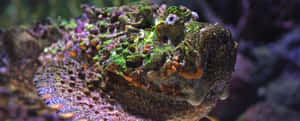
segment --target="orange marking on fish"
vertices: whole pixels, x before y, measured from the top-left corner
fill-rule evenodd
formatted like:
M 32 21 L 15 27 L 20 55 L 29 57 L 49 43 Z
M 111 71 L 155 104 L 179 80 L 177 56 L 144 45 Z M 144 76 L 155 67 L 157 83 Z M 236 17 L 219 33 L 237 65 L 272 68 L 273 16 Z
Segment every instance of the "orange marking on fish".
M 167 72 L 167 76 L 172 74 L 173 73 L 175 72 L 170 69 L 168 69 Z
M 75 51 L 70 51 L 70 55 L 73 57 L 75 57 L 77 54 L 77 52 Z
M 141 87 L 141 88 L 146 90 L 147 89 L 146 85 L 142 84 Z
M 53 104 L 49 106 L 52 110 L 53 109 L 58 110 L 62 108 L 64 106 L 61 104 Z
M 90 58 L 92 57 L 92 54 L 88 53 L 87 52 L 87 57 Z
M 211 121 L 220 121 L 214 117 L 206 115 L 208 116 L 205 117 Z
M 73 42 L 72 41 L 68 41 L 67 44 L 67 49 L 71 49 L 72 45 L 73 47 Z
M 176 61 L 173 61 L 172 65 L 173 63 L 173 67 L 174 66 L 177 68 L 181 66 L 181 64 Z
M 80 46 L 82 50 L 87 50 L 87 46 L 86 45 L 82 45 Z
M 62 60 L 64 57 L 63 53 L 59 53 L 57 54 L 58 60 Z
M 65 112 L 67 113 L 63 113 L 59 114 L 59 117 L 66 119 L 74 117 L 76 114 L 72 112 Z
M 197 68 L 197 72 L 193 73 L 187 72 L 179 72 L 181 71 L 178 72 L 180 76 L 184 77 L 186 79 L 200 79 L 201 78 L 203 74 L 203 70 L 202 66 L 200 66 Z
M 175 72 L 177 71 L 177 68 L 173 65 L 172 64 L 171 69 L 174 73 Z
M 97 40 L 92 40 L 91 43 L 92 46 L 96 46 L 97 45 L 99 41 Z
M 144 53 L 150 52 L 149 51 L 151 48 L 151 46 L 149 45 L 145 45 L 143 50 L 143 54 Z
M 174 87 L 171 88 L 172 92 L 175 92 L 176 91 Z
M 141 86 L 136 82 L 131 83 L 136 87 L 137 87 Z
M 96 47 L 97 50 L 99 51 L 101 49 L 101 45 L 99 43 Z
M 129 82 L 132 82 L 133 80 L 133 78 L 123 75 L 123 78 Z
M 42 95 L 42 99 L 48 99 L 52 97 L 50 94 L 44 94 L 46 95 Z
M 175 62 L 179 61 L 179 57 L 177 56 L 174 57 Z
M 78 119 L 80 120 L 75 120 L 78 121 L 91 121 L 88 119 Z
M 88 64 L 83 64 L 84 69 L 88 69 Z

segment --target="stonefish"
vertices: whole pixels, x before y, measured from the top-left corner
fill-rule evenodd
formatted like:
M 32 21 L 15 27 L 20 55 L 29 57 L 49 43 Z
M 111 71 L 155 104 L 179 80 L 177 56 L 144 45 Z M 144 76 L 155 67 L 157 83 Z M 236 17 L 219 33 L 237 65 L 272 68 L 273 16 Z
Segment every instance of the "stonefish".
M 232 40 L 230 31 L 220 25 L 197 22 L 198 17 L 196 13 L 184 7 L 169 6 L 163 5 L 160 6 L 152 4 L 141 4 L 109 8 L 97 8 L 86 5 L 82 6 L 84 10 L 84 14 L 80 17 L 69 21 L 64 21 L 59 25 L 64 35 L 61 39 L 44 50 L 39 59 L 43 65 L 35 74 L 34 81 L 39 94 L 45 101 L 50 108 L 56 109 L 59 116 L 63 118 L 71 118 L 76 121 L 164 121 L 168 120 L 173 121 L 197 121 L 203 118 L 210 118 L 208 115 L 219 99 L 225 99 L 227 95 L 228 82 L 234 69 L 235 61 L 237 52 L 238 44 Z

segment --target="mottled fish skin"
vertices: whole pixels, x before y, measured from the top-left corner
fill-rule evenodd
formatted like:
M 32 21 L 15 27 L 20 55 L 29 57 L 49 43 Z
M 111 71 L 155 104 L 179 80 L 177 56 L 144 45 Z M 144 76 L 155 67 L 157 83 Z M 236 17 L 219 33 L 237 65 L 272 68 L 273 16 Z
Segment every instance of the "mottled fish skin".
M 95 73 L 85 69 L 81 65 L 81 64 L 70 58 L 66 58 L 62 60 L 54 63 L 50 63 L 43 67 L 38 70 L 34 79 L 39 94 L 45 101 L 50 108 L 57 109 L 59 115 L 63 118 L 72 118 L 76 121 L 99 121 L 103 120 L 114 121 L 120 120 L 125 121 L 138 121 L 142 119 L 140 119 L 132 115 L 128 115 L 118 104 L 114 105 L 110 98 L 107 94 L 101 93 L 101 90 L 90 90 L 87 86 L 86 80 L 93 79 L 98 79 L 98 75 Z
M 40 60 L 43 65 L 36 73 L 34 80 L 39 94 L 45 101 L 49 107 L 58 110 L 58 114 L 63 118 L 71 118 L 77 121 L 82 121 L 86 120 L 91 121 L 98 120 L 125 121 L 140 120 L 145 121 L 149 120 L 160 121 L 170 120 L 171 121 L 183 121 L 198 120 L 206 117 L 215 105 L 218 100 L 226 98 L 226 91 L 231 74 L 234 70 L 234 67 L 238 44 L 232 40 L 230 31 L 220 25 L 216 25 L 198 22 L 196 14 L 184 7 L 180 7 L 172 6 L 168 7 L 164 5 L 160 6 L 152 4 L 143 4 L 139 5 L 125 6 L 104 9 L 87 6 L 83 6 L 84 10 L 86 14 L 76 21 L 70 22 L 70 25 L 63 25 L 65 34 L 63 38 L 49 47 L 44 49 L 44 53 L 40 55 Z

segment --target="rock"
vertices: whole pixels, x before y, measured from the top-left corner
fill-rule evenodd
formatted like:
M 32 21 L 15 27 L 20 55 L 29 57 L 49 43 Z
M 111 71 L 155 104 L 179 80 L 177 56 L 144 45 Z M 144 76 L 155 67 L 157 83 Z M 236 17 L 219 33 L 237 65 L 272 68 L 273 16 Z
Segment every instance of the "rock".
M 261 88 L 259 92 L 261 92 L 261 95 L 264 95 L 267 103 L 280 105 L 288 107 L 288 108 L 300 111 L 300 80 L 277 80 L 272 83 L 265 88 Z
M 236 78 L 240 79 L 244 81 L 250 80 L 251 76 L 251 73 L 253 73 L 255 68 L 255 66 L 251 60 L 250 62 L 250 59 L 245 56 L 241 54 L 238 54 L 235 67 L 235 72 L 233 73 L 233 77 Z
M 0 74 L 1 79 L 4 79 L 1 77 L 2 75 L 6 75 L 8 74 L 9 66 L 8 58 L 7 55 L 8 57 L 6 50 L 4 49 L 5 47 L 3 39 L 3 36 L 4 30 L 0 29 Z
M 230 95 L 227 100 L 221 101 L 218 102 L 216 106 L 216 107 L 211 114 L 211 115 L 216 117 L 221 121 L 231 121 L 235 120 L 237 116 L 241 114 L 241 112 L 242 112 L 247 109 L 250 105 L 255 104 L 258 99 L 258 97 L 256 91 L 256 87 L 250 84 L 245 82 L 242 78 L 239 77 L 242 75 L 238 75 L 237 71 L 235 72 L 234 73 L 232 79 L 230 82 Z M 239 63 L 240 62 L 237 62 L 237 66 Z
M 250 52 L 250 57 L 254 65 L 255 70 L 251 74 L 251 78 L 245 81 L 253 85 L 261 86 L 266 84 L 270 82 L 270 80 L 272 80 L 276 79 L 280 77 L 280 73 L 283 71 L 285 64 L 286 61 L 285 61 L 281 58 L 278 56 L 267 47 L 265 46 L 260 46 L 253 48 Z
M 4 34 L 3 40 L 5 45 L 6 45 L 5 47 L 7 51 L 9 54 L 10 58 L 14 59 L 12 60 L 17 60 L 21 58 L 30 58 L 38 56 L 39 52 L 40 51 L 41 51 L 38 40 L 30 35 L 26 30 L 21 28 L 21 29 L 18 28 L 16 29 L 7 30 Z
M 295 27 L 294 28 L 294 29 L 289 32 L 282 37 L 282 38 L 278 40 L 278 42 L 271 45 L 271 50 L 279 56 L 289 61 L 293 64 L 299 68 L 300 68 L 300 61 L 298 61 L 300 58 L 300 27 L 299 25 Z
M 254 105 L 250 108 L 242 115 L 240 117 L 237 121 L 299 121 L 300 117 L 300 114 L 287 109 L 288 108 L 283 107 L 280 105 L 274 105 L 266 103 L 257 103 L 259 104 Z

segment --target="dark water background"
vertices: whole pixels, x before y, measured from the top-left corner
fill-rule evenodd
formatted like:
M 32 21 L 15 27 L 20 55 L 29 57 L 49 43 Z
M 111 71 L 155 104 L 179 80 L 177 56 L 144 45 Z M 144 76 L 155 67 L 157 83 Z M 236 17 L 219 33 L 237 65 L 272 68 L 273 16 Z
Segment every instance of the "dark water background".
M 231 95 L 227 100 L 219 102 L 212 115 L 218 117 L 222 121 L 300 121 L 300 20 L 300 0 L 153 0 L 156 4 L 166 3 L 172 5 L 184 5 L 199 13 L 200 21 L 222 24 L 232 31 L 233 38 L 239 42 L 240 48 L 237 60 L 236 70 L 231 81 L 230 91 Z M 11 81 L 8 75 L 12 66 L 10 60 L 13 56 L 10 51 L 14 51 L 14 48 L 7 48 L 7 44 L 3 42 L 3 33 L 10 28 L 14 28 L 23 25 L 29 26 L 31 24 L 51 18 L 55 20 L 59 18 L 64 19 L 75 17 L 81 14 L 80 6 L 82 3 L 94 5 L 98 7 L 120 6 L 126 4 L 135 4 L 139 0 L 0 0 L 0 98 L 0 121 L 21 120 L 29 120 L 29 118 L 17 118 L 26 115 L 30 115 L 37 118 L 31 118 L 30 120 L 38 121 L 43 120 L 38 113 L 31 111 L 26 111 L 27 107 L 21 105 L 30 105 L 30 101 L 25 104 L 18 103 L 10 107 L 6 104 L 17 103 L 13 101 L 21 98 L 14 96 L 23 94 L 18 87 L 23 84 Z M 50 120 L 58 120 L 51 118 L 45 119 Z M 52 117 L 50 114 L 45 117 Z M 11 84 L 16 86 L 12 88 Z M 22 113 L 25 109 L 26 113 Z
M 99 7 L 105 7 L 118 6 L 126 4 L 133 4 L 139 0 L 1 0 L 0 3 L 0 17 L 1 21 L 0 26 L 3 27 L 8 27 L 14 25 L 21 25 L 33 23 L 45 18 L 50 17 L 55 19 L 59 16 L 62 18 L 67 18 L 79 16 L 82 12 L 80 8 L 81 3 L 82 4 L 90 4 Z

